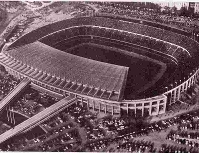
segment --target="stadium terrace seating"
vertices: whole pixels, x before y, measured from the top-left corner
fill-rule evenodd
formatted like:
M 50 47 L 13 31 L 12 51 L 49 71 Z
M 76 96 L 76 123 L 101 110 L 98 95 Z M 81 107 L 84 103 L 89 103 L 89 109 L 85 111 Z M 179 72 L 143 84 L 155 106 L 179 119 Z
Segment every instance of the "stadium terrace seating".
M 115 20 L 114 18 L 96 17 L 83 17 L 79 18 L 75 18 L 67 20 L 61 21 L 60 20 L 59 24 L 55 23 L 45 26 L 33 31 L 26 35 L 21 39 L 18 40 L 10 46 L 10 48 L 33 42 L 50 33 L 63 29 L 75 26 L 90 25 L 94 25 L 103 27 L 107 27 L 115 29 L 119 29 L 129 31 L 140 34 L 145 35 L 156 38 L 176 44 L 183 47 L 191 52 L 195 53 L 197 49 L 194 47 L 196 43 L 194 42 L 189 38 L 185 36 L 162 29 L 142 24 L 138 23 L 135 23 L 135 21 L 125 21 L 125 19 L 119 18 L 121 20 Z M 87 34 L 92 35 L 95 33 L 95 35 L 100 35 L 100 36 L 104 35 L 108 36 L 107 32 L 102 32 L 101 29 L 95 28 L 97 27 L 93 28 L 83 26 L 81 29 L 77 28 L 71 28 L 71 30 L 65 30 L 68 34 L 64 35 L 59 32 L 54 36 L 58 36 L 59 37 L 47 38 L 51 40 L 49 40 L 49 45 L 54 40 L 58 40 L 62 39 L 66 37 L 71 37 L 77 35 Z M 111 38 L 115 39 L 115 38 L 119 39 L 121 38 L 123 39 L 122 35 L 119 35 L 111 33 Z M 45 37 L 43 40 L 45 44 Z M 29 35 L 30 33 L 31 37 L 30 39 Z M 138 39 L 139 43 L 140 45 L 140 39 L 139 41 Z
M 106 90 L 110 92 L 108 93 L 115 92 L 119 96 L 114 98 L 119 98 L 120 92 L 122 88 L 128 68 L 126 67 L 109 64 L 88 59 L 74 55 L 64 53 L 58 50 L 39 42 L 35 42 L 35 43 L 23 46 L 15 49 L 8 52 L 11 56 L 21 61 L 25 64 L 30 65 L 35 69 L 33 72 L 29 73 L 29 76 L 36 79 L 51 85 L 57 86 L 57 82 L 61 79 L 67 79 L 67 82 L 64 83 L 61 88 L 65 90 L 74 90 L 74 91 L 78 88 L 79 84 L 84 85 L 88 85 L 95 88 L 100 92 Z M 19 63 L 15 65 L 18 66 L 13 68 L 22 67 L 24 65 Z M 22 55 L 16 54 L 18 50 Z M 55 60 L 57 62 L 51 62 Z M 97 93 L 93 95 L 94 97 Z M 6 63 L 9 64 L 9 62 Z M 118 99 L 113 99 L 116 100 Z
M 151 38 L 151 40 L 150 43 L 151 41 L 150 45 L 151 47 L 149 48 L 153 48 L 155 50 L 161 51 L 162 52 L 166 52 L 166 50 L 163 46 L 166 44 L 164 42 L 156 40 L 152 40 Z
M 147 37 L 133 33 L 123 32 L 118 30 L 108 29 L 107 29 L 103 27 L 82 26 L 78 27 L 74 27 L 60 31 L 49 36 L 42 38 L 40 41 L 51 46 L 61 50 L 66 49 L 85 42 L 88 42 L 88 40 L 85 40 L 90 39 L 90 35 L 91 35 L 101 38 L 99 37 L 103 37 L 109 39 L 111 39 L 110 38 L 115 40 L 127 42 L 148 48 L 150 48 L 156 51 L 161 52 L 168 55 L 172 55 L 174 53 L 177 48 L 177 46 L 158 40 L 154 39 L 151 37 Z M 78 39 L 71 44 L 70 41 L 72 41 L 72 39 L 76 39 L 76 37 L 81 37 L 86 39 L 82 39 Z M 80 27 L 82 32 L 83 30 L 88 35 L 83 36 L 82 33 L 80 35 L 79 31 Z M 101 43 L 101 40 L 100 42 L 97 43 Z M 166 36 L 165 39 L 167 39 Z
M 58 37 L 59 39 L 59 33 L 60 33 L 64 32 L 62 33 L 65 34 L 66 39 L 67 38 L 73 37 L 74 35 L 72 30 L 71 29 L 70 27 L 69 29 L 67 29 L 63 31 L 61 31 L 57 34 L 56 33 L 52 35 L 54 35 Z
M 163 40 L 173 43 L 171 42 L 180 42 L 181 40 L 181 38 L 180 37 L 176 37 L 176 34 L 172 32 L 168 31 L 170 32 L 166 31 L 165 30 L 163 37 L 164 35 Z M 165 37 L 165 38 L 164 39 L 164 37 Z
M 145 37 L 140 37 L 141 41 L 141 45 L 142 45 L 148 48 L 154 48 L 150 46 L 151 41 L 152 43 L 154 42 L 151 40 L 149 39 L 151 38 Z
M 179 48 L 176 46 L 172 45 L 170 46 L 170 50 L 169 54 L 171 55 Z
M 92 35 L 90 34 L 91 28 L 90 26 L 89 26 L 81 26 L 82 31 L 83 31 L 82 35 Z
M 87 32 L 86 27 L 82 26 L 81 26 L 77 29 L 79 29 L 79 35 L 86 35 L 86 30 Z
M 101 32 L 101 36 L 106 38 L 115 39 L 115 37 L 114 32 L 110 29 L 100 28 Z M 102 33 L 103 31 L 103 35 Z
M 8 49 L 8 51 L 13 48 L 26 44 L 32 43 L 38 40 L 43 43 L 50 46 L 63 51 L 67 52 L 67 49 L 71 49 L 75 45 L 80 45 L 84 43 L 93 43 L 106 46 L 115 47 L 121 49 L 126 50 L 130 52 L 132 51 L 131 47 L 136 47 L 141 46 L 147 48 L 151 52 L 156 54 L 160 56 L 167 55 L 173 56 L 172 61 L 177 61 L 182 64 L 183 62 L 183 67 L 179 67 L 179 72 L 185 66 L 186 66 L 187 71 L 191 71 L 191 65 L 196 65 L 196 60 L 188 61 L 191 57 L 197 57 L 195 56 L 198 52 L 197 49 L 199 44 L 194 41 L 186 36 L 178 32 L 174 34 L 175 30 L 164 27 L 161 25 L 153 25 L 153 23 L 147 23 L 146 21 L 140 22 L 139 20 L 127 19 L 120 17 L 118 18 L 114 16 L 106 15 L 108 16 L 100 16 L 88 17 L 74 18 L 62 21 L 45 26 L 37 29 L 27 34 L 12 44 Z M 61 87 L 70 90 L 76 89 L 76 84 L 70 82 L 69 78 L 79 81 L 81 81 L 81 76 L 96 77 L 90 74 L 86 75 L 84 71 L 73 72 L 66 74 L 66 82 L 62 81 L 58 84 L 55 82 L 60 82 L 61 79 L 55 78 L 56 70 L 52 68 L 52 76 L 46 73 L 37 71 L 26 68 L 30 70 L 26 73 L 33 77 L 36 73 L 39 80 L 43 80 L 47 83 L 61 85 Z M 87 90 L 91 90 L 89 94 L 93 93 L 96 89 L 92 89 L 89 87 L 83 91 L 88 93 Z M 63 76 L 66 72 L 58 72 L 58 76 Z M 67 71 L 72 69 L 70 65 L 66 69 Z M 89 66 L 90 65 L 83 64 L 82 68 Z M 95 81 L 91 80 L 90 82 L 92 85 Z M 83 87 L 78 87 L 77 89 L 79 93 L 79 90 Z M 42 58 L 43 62 L 48 59 Z M 58 60 L 57 66 L 60 65 Z M 87 80 L 85 79 L 82 81 L 87 82 Z M 98 91 L 100 92 L 94 95 L 98 95 L 101 91 Z M 166 59 L 170 56 L 165 56 Z M 51 64 L 48 61 L 47 64 Z M 64 68 L 61 65 L 60 68 Z
M 128 42 L 128 38 L 127 33 L 121 32 L 120 31 L 121 40 L 125 42 Z
M 79 31 L 78 28 L 71 28 L 70 30 L 73 35 L 74 36 L 75 36 L 79 35 Z
M 186 61 L 183 59 L 189 58 L 186 56 L 188 56 L 186 52 L 181 48 L 178 48 L 173 54 L 173 56 L 177 58 L 178 59 L 180 60 L 178 61 Z
M 66 34 L 63 32 L 64 33 L 59 32 L 57 33 L 52 35 L 52 37 L 50 37 L 47 39 L 48 38 L 43 38 L 43 42 L 51 44 L 55 42 L 58 42 L 62 40 L 67 38 L 68 34 Z
M 164 43 L 162 46 L 161 51 L 167 54 L 169 54 L 169 50 L 171 47 L 171 45 L 169 44 Z
M 146 32 L 145 30 L 145 35 L 147 35 L 151 37 L 160 38 L 161 38 L 161 34 L 157 31 L 159 30 L 152 30 L 152 27 L 147 27 Z

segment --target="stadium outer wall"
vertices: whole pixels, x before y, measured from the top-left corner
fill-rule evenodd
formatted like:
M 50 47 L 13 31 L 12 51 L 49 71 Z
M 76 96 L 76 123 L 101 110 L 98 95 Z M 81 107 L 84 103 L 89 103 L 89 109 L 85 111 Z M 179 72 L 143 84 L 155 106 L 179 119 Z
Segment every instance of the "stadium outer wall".
M 56 96 L 60 96 L 64 95 L 75 94 L 78 100 L 82 105 L 86 105 L 88 109 L 90 109 L 94 111 L 102 112 L 106 114 L 119 115 L 125 114 L 129 115 L 133 115 L 137 116 L 138 114 L 142 116 L 152 115 L 152 116 L 165 113 L 166 109 L 166 105 L 169 104 L 173 103 L 180 98 L 180 94 L 196 83 L 199 75 L 199 69 L 194 72 L 188 79 L 179 85 L 167 91 L 161 95 L 145 99 L 133 100 L 123 100 L 119 102 L 117 101 L 106 100 L 79 94 L 68 91 L 61 89 L 55 87 L 44 83 L 29 77 L 17 71 L 12 69 L 4 64 L 0 61 L 1 64 L 4 65 L 9 74 L 10 74 L 17 78 L 17 79 L 21 79 L 25 77 L 29 78 L 31 80 L 31 84 L 34 88 L 44 92 L 46 93 L 50 93 Z
M 10 67 L 5 64 L 0 60 L 0 64 L 2 64 L 10 74 L 14 76 L 19 79 L 26 77 L 30 79 L 32 83 L 31 84 L 34 88 L 44 92 L 53 94 L 53 95 L 62 97 L 71 93 L 75 94 L 78 99 L 78 101 L 85 105 L 90 109 L 101 112 L 107 113 L 114 115 L 122 115 L 123 113 L 131 115 L 136 115 L 141 114 L 141 116 L 152 115 L 156 115 L 165 113 L 167 104 L 171 104 L 180 99 L 180 97 L 181 93 L 186 91 L 186 90 L 197 82 L 197 80 L 199 73 L 199 69 L 198 69 L 185 80 L 180 81 L 180 84 L 176 83 L 172 87 L 170 86 L 166 87 L 167 91 L 160 95 L 159 95 L 145 99 L 134 100 L 130 100 L 114 101 L 101 99 L 80 94 L 69 91 L 64 90 L 39 81 L 29 77 L 20 72 L 10 68 Z M 4 46 L 5 50 L 9 46 Z

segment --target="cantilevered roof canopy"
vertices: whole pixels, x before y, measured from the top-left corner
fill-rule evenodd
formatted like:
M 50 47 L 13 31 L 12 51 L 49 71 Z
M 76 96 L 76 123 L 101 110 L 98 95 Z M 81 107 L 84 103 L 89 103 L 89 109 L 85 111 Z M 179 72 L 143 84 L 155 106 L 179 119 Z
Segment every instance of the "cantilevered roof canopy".
M 91 96 L 115 100 L 119 100 L 119 97 L 121 97 L 122 90 L 124 90 L 126 80 L 128 71 L 128 67 L 120 66 L 93 60 L 66 53 L 57 49 L 53 48 L 38 41 L 10 50 L 4 55 L 0 56 L 0 62 L 4 62 L 8 66 L 14 69 L 19 70 L 25 74 L 33 78 L 64 89 L 77 92 L 81 92 L 82 94 L 86 94 Z M 13 64 L 12 60 L 16 60 L 17 64 Z

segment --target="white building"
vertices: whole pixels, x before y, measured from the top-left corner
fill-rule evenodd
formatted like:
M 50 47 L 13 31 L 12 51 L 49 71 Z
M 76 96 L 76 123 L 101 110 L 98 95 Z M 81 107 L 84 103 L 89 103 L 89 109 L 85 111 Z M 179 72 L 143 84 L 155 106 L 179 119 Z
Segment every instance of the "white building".
M 195 2 L 194 13 L 199 13 L 199 2 Z
M 169 7 L 174 7 L 174 6 L 178 9 L 176 10 L 180 10 L 181 7 L 185 7 L 188 8 L 189 6 L 189 2 L 157 2 L 156 4 L 160 5 L 162 8 L 166 6 Z

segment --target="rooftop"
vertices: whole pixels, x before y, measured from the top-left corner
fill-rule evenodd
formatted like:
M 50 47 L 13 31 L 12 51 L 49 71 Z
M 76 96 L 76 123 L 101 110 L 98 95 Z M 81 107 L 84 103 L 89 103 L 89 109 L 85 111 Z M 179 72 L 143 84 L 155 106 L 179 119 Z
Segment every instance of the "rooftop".
M 73 91 L 76 91 L 81 88 L 80 86 L 89 87 L 87 94 L 93 92 L 93 96 L 98 95 L 101 99 L 101 95 L 103 98 L 103 92 L 115 93 L 119 94 L 115 100 L 119 100 L 120 94 L 122 90 L 125 83 L 128 71 L 128 67 L 120 66 L 112 64 L 97 61 L 66 53 L 37 41 L 36 42 L 12 49 L 7 52 L 11 59 L 5 62 L 14 69 L 17 69 L 25 73 L 32 69 L 33 69 L 39 73 L 29 73 L 33 78 L 38 79 L 45 82 L 52 83 L 56 86 L 61 84 L 61 80 L 67 83 L 61 86 L 61 87 L 65 89 L 69 89 Z M 13 61 L 13 58 L 19 62 L 18 66 L 8 61 Z M 87 91 L 82 88 L 81 93 Z M 99 89 L 102 92 L 98 93 Z M 110 95 L 106 97 L 109 99 Z M 59 79 L 60 81 L 55 81 Z

